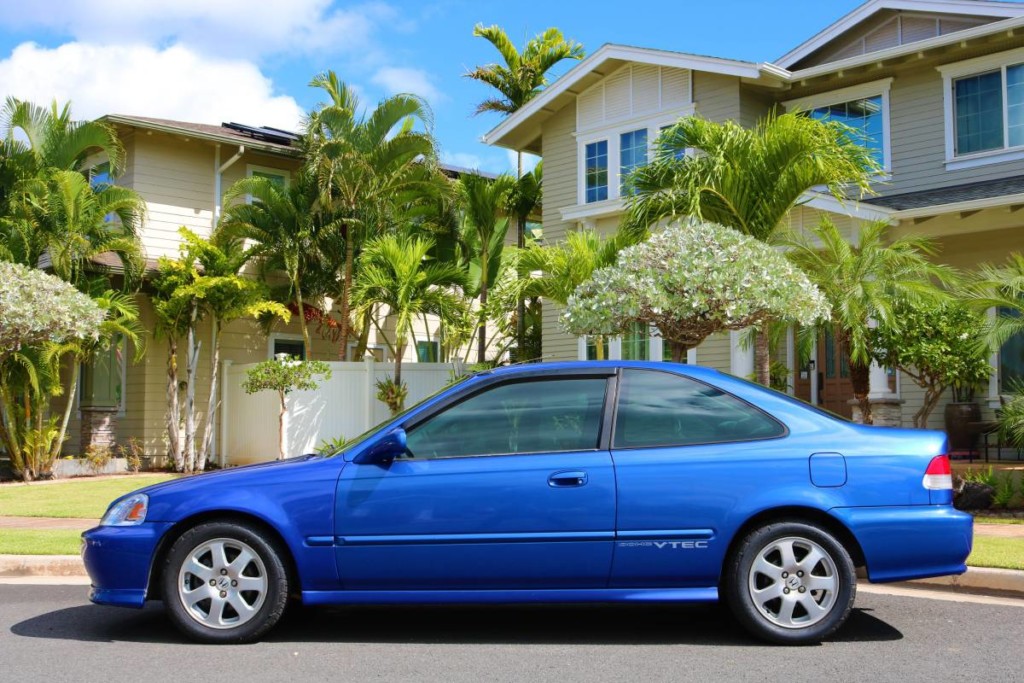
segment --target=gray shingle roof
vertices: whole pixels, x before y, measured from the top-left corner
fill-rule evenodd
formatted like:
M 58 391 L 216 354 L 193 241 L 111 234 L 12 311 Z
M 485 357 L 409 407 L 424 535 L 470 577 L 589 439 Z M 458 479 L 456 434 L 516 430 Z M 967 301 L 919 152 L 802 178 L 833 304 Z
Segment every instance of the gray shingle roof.
M 1024 175 L 1007 178 L 970 183 L 937 189 L 883 196 L 873 196 L 860 200 L 864 203 L 899 211 L 954 204 L 962 202 L 1024 193 Z

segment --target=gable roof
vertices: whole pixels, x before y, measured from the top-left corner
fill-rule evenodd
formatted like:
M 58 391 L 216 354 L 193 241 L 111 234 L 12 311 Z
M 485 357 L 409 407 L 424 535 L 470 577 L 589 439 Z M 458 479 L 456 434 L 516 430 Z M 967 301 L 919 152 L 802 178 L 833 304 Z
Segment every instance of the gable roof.
M 296 157 L 302 155 L 299 146 L 276 141 L 275 139 L 262 139 L 257 135 L 243 130 L 251 127 L 235 125 L 236 127 L 198 123 L 148 117 L 111 114 L 99 118 L 102 122 L 173 134 L 215 142 L 242 145 L 268 153 L 291 157 Z M 284 131 L 278 131 L 289 136 L 295 135 Z
M 781 80 L 787 73 L 771 64 L 758 63 L 671 51 L 607 43 L 572 68 L 519 110 L 509 116 L 482 137 L 482 141 L 487 144 L 526 150 L 540 136 L 540 122 L 562 107 L 570 99 L 621 64 L 634 62 L 755 79 Z
M 789 69 L 804 58 L 879 13 L 886 10 L 926 12 L 975 16 L 987 16 L 999 19 L 1006 19 L 1024 16 L 1024 4 L 1017 2 L 999 2 L 991 0 L 869 0 L 796 47 L 775 61 L 778 66 Z

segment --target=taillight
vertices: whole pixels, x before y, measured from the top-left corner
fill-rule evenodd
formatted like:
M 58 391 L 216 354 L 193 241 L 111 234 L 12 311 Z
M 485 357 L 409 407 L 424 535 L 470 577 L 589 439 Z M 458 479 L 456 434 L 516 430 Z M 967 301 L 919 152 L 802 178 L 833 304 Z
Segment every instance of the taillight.
M 953 486 L 952 479 L 950 462 L 947 455 L 933 457 L 927 468 L 922 481 L 924 488 L 931 490 L 952 490 Z

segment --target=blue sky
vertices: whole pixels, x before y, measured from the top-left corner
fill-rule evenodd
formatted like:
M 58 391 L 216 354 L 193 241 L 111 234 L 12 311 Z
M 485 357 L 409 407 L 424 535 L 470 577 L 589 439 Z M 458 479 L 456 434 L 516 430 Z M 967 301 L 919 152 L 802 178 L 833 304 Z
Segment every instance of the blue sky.
M 555 26 L 593 52 L 606 41 L 755 61 L 771 61 L 859 5 L 858 0 L 772 2 L 765 0 L 650 0 L 636 4 L 622 2 L 439 0 L 351 3 L 326 0 L 116 0 L 35 0 L 21 3 L 5 0 L 5 19 L 0 29 L 0 94 L 40 101 L 72 99 L 74 114 L 85 119 L 112 112 L 216 123 L 229 120 L 294 128 L 302 112 L 317 104 L 318 94 L 306 85 L 315 73 L 332 68 L 370 103 L 392 92 L 413 91 L 430 102 L 444 161 L 496 172 L 511 169 L 507 152 L 480 144 L 479 137 L 499 121 L 497 115 L 472 116 L 476 103 L 489 95 L 487 88 L 462 76 L 472 66 L 497 60 L 497 54 L 487 42 L 471 35 L 475 23 L 502 25 L 518 45 L 549 26 Z M 555 72 L 561 74 L 572 64 L 564 63 Z

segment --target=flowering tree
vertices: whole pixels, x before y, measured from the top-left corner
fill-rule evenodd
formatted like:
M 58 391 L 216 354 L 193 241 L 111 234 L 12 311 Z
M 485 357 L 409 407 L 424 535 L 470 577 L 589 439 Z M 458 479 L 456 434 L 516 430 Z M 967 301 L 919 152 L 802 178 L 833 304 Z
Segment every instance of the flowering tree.
M 64 281 L 38 270 L 7 262 L 0 262 L 0 362 L 24 346 L 47 342 L 61 342 L 77 339 L 95 338 L 106 313 L 91 298 Z
M 570 334 L 620 335 L 633 323 L 655 326 L 671 349 L 673 361 L 680 362 L 688 349 L 696 346 L 713 333 L 758 325 L 767 320 L 784 320 L 808 326 L 828 314 L 828 307 L 818 289 L 780 253 L 764 243 L 730 228 L 710 223 L 696 222 L 688 224 L 673 224 L 644 242 L 621 251 L 616 265 L 600 269 L 571 296 L 561 323 Z
M 63 434 L 53 418 L 45 419 L 51 397 L 60 394 L 59 352 L 65 345 L 76 342 L 91 344 L 97 342 L 107 312 L 90 298 L 62 280 L 35 269 L 12 263 L 0 262 L 0 443 L 10 458 L 14 470 L 27 481 L 47 472 L 63 441 Z
M 286 399 L 288 394 L 295 390 L 316 390 L 319 385 L 318 378 L 331 379 L 331 368 L 323 361 L 302 361 L 294 359 L 273 359 L 261 362 L 248 370 L 243 389 L 249 394 L 265 390 L 272 390 L 277 392 L 280 404 L 279 421 L 279 459 L 283 460 L 286 456 L 285 422 L 287 411 Z
M 928 419 L 946 388 L 950 386 L 973 386 L 987 380 L 992 370 L 987 361 L 989 350 L 980 336 L 986 324 L 983 318 L 961 303 L 951 301 L 938 303 L 920 302 L 914 304 L 904 303 L 895 309 L 893 319 L 895 324 L 881 324 L 871 331 L 871 344 L 874 357 L 882 366 L 900 369 L 925 391 L 923 404 L 913 417 L 915 428 L 927 428 Z

